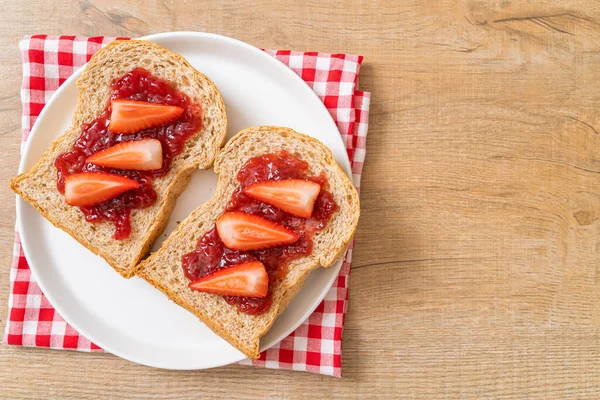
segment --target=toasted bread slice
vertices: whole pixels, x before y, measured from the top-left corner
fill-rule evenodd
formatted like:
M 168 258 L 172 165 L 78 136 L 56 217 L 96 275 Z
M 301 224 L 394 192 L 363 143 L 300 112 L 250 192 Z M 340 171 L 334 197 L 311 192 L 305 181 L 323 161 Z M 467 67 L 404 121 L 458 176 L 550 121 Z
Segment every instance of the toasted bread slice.
M 138 40 L 112 42 L 93 56 L 77 82 L 79 94 L 77 107 L 70 128 L 56 140 L 31 169 L 10 181 L 11 188 L 32 205 L 50 222 L 69 234 L 94 253 L 102 257 L 118 272 L 125 277 L 131 277 L 134 273 L 134 267 L 146 256 L 154 241 L 164 228 L 178 196 L 188 183 L 191 172 L 197 168 L 209 168 L 225 140 L 227 127 L 226 111 L 222 97 L 212 81 L 196 70 L 181 56 L 151 42 Z M 154 188 L 158 196 L 156 203 L 150 208 L 133 210 L 131 214 L 131 236 L 124 240 L 113 239 L 114 225 L 109 222 L 94 224 L 87 222 L 79 208 L 67 205 L 62 194 L 57 189 L 57 172 L 54 163 L 58 155 L 71 150 L 76 139 L 80 136 L 82 124 L 96 118 L 104 109 L 109 99 L 111 82 L 138 67 L 144 68 L 156 76 L 171 82 L 173 86 L 188 96 L 202 108 L 202 128 L 187 140 L 183 152 L 173 159 L 170 172 L 165 176 L 154 180 Z
M 136 273 L 163 292 L 172 300 L 194 314 L 215 332 L 249 357 L 255 359 L 259 357 L 259 340 L 272 326 L 276 317 L 283 312 L 291 300 L 300 290 L 310 272 L 319 267 L 330 267 L 344 254 L 355 232 L 360 214 L 358 193 L 352 183 L 336 162 L 330 150 L 317 140 L 287 128 L 265 126 L 245 129 L 232 138 L 216 158 L 214 169 L 220 175 L 215 195 L 212 199 L 198 208 L 178 226 L 158 251 L 141 263 Z M 286 150 L 309 163 L 311 175 L 327 174 L 328 182 L 327 190 L 331 192 L 339 208 L 332 216 L 326 228 L 313 236 L 314 248 L 310 255 L 291 262 L 286 277 L 276 285 L 273 294 L 273 303 L 269 311 L 261 315 L 250 315 L 238 312 L 236 307 L 230 305 L 220 296 L 188 290 L 189 280 L 184 276 L 181 261 L 183 255 L 194 250 L 199 238 L 215 226 L 215 222 L 224 211 L 233 192 L 238 186 L 237 173 L 247 160 L 252 157 L 279 151 Z

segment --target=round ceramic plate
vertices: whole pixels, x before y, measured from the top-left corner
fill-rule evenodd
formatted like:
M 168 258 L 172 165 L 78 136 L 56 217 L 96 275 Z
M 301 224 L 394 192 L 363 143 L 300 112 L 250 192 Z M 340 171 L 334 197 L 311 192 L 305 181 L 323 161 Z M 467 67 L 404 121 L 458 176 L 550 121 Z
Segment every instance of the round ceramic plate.
M 123 279 L 104 261 L 90 252 L 65 233 L 54 227 L 20 197 L 17 201 L 17 217 L 24 253 L 42 290 L 63 318 L 83 335 L 109 352 L 137 363 L 168 369 L 202 369 L 229 364 L 245 359 L 244 355 L 215 334 L 194 316 L 170 301 L 160 292 L 139 278 Z M 338 130 L 329 113 L 317 96 L 296 74 L 281 63 L 257 48 L 231 38 L 205 33 L 177 32 L 153 35 L 146 38 L 182 55 L 197 69 L 212 79 L 224 97 L 229 123 L 228 138 L 243 128 L 259 125 L 277 125 L 290 127 L 319 139 L 329 147 L 346 173 L 350 173 L 349 160 Z M 53 140 L 67 129 L 75 109 L 78 92 L 75 83 L 81 73 L 80 69 L 65 82 L 49 101 L 33 127 L 20 166 L 20 172 L 26 171 L 37 161 Z M 338 274 L 341 262 L 332 267 L 313 272 L 300 292 L 261 342 L 261 350 L 267 349 L 282 340 L 310 315 L 323 298 Z M 158 249 L 165 238 L 192 210 L 212 197 L 216 188 L 217 176 L 211 171 L 197 171 L 178 201 L 165 232 L 155 244 L 154 250 Z

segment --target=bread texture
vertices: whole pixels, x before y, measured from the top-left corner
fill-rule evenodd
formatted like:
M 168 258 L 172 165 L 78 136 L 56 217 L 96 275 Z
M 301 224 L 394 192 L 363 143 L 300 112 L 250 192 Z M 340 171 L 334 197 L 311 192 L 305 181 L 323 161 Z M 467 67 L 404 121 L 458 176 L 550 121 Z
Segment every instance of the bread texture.
M 77 83 L 79 94 L 77 106 L 70 128 L 54 141 L 38 162 L 28 171 L 11 180 L 11 189 L 32 205 L 51 223 L 69 234 L 87 248 L 104 259 L 122 276 L 131 277 L 137 264 L 146 256 L 156 238 L 165 227 L 178 196 L 186 186 L 192 171 L 198 168 L 205 169 L 211 167 L 215 157 L 225 140 L 227 128 L 227 120 L 224 102 L 218 90 L 210 79 L 196 70 L 181 56 L 151 42 L 139 40 L 114 41 L 98 52 L 90 59 Z M 131 236 L 124 240 L 113 239 L 114 225 L 110 222 L 94 224 L 87 222 L 79 208 L 67 205 L 62 194 L 57 189 L 57 172 L 54 163 L 57 156 L 72 149 L 74 143 L 81 133 L 82 124 L 93 120 L 103 111 L 109 99 L 111 82 L 138 67 L 148 70 L 155 76 L 166 80 L 202 108 L 202 128 L 187 140 L 182 152 L 172 160 L 171 169 L 168 174 L 154 180 L 153 186 L 158 196 L 156 203 L 149 208 L 131 210 Z
M 259 341 L 272 326 L 277 316 L 285 310 L 291 300 L 300 290 L 311 271 L 320 267 L 330 267 L 344 254 L 356 230 L 360 212 L 358 193 L 350 180 L 337 164 L 331 151 L 317 140 L 288 128 L 267 126 L 244 129 L 231 139 L 216 158 L 214 168 L 219 177 L 216 192 L 212 199 L 199 207 L 178 226 L 158 251 L 141 263 L 136 273 L 164 293 L 172 300 L 197 316 L 210 328 L 250 358 L 255 359 L 259 357 Z M 236 311 L 236 307 L 230 305 L 220 296 L 190 290 L 188 286 L 189 280 L 184 276 L 181 261 L 183 255 L 194 250 L 199 238 L 215 226 L 215 222 L 224 211 L 233 192 L 238 186 L 237 173 L 249 158 L 285 149 L 310 164 L 310 175 L 318 175 L 324 171 L 328 179 L 328 188 L 339 207 L 323 230 L 313 235 L 314 248 L 310 255 L 290 262 L 287 275 L 274 287 L 272 307 L 262 315 L 250 315 Z

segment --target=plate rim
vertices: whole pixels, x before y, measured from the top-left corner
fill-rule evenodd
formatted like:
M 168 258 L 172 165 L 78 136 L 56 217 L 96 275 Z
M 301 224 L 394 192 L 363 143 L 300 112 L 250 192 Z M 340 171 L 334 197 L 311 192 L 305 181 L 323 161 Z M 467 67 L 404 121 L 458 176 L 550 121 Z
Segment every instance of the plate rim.
M 112 344 L 106 345 L 103 340 L 98 341 L 96 335 L 85 328 L 72 323 L 71 314 L 60 311 L 54 304 L 52 291 L 48 291 L 44 280 L 39 280 L 32 262 L 29 262 L 31 273 L 35 275 L 36 282 L 52 306 L 67 323 L 72 326 L 83 336 L 107 352 L 125 360 L 150 367 L 174 370 L 196 370 L 213 368 L 233 364 L 247 359 L 240 351 L 240 358 L 232 361 L 220 362 L 218 358 L 213 362 L 191 365 L 187 362 L 182 366 L 175 365 L 171 362 L 161 362 L 157 363 L 148 358 L 130 357 L 118 350 L 115 352 Z M 339 131 L 329 111 L 318 96 L 307 83 L 290 68 L 264 51 L 243 41 L 214 33 L 187 31 L 175 31 L 158 33 L 134 39 L 156 41 L 192 36 L 198 39 L 209 39 L 225 41 L 244 47 L 248 50 L 270 61 L 276 61 L 271 65 L 278 65 L 279 70 L 286 71 L 290 79 L 294 79 L 303 85 L 305 91 L 315 98 L 328 115 L 330 124 L 335 130 Z M 87 63 L 73 72 L 53 94 L 47 102 L 31 129 L 27 140 L 22 147 L 18 173 L 23 173 L 38 161 L 30 159 L 30 149 L 38 135 L 38 123 L 51 108 L 52 103 L 56 101 L 72 82 L 80 77 Z M 314 311 L 325 297 L 337 278 L 343 262 L 343 256 L 330 268 L 336 271 L 331 276 L 320 295 L 315 298 L 300 318 L 296 321 L 276 339 L 266 345 L 261 344 L 260 351 L 264 351 L 277 344 L 300 326 Z M 23 234 L 24 214 L 23 207 L 30 205 L 17 194 L 16 199 L 16 220 L 20 238 L 21 247 L 26 258 L 32 261 L 31 252 L 27 238 L 29 234 Z M 340 161 L 339 155 L 336 160 L 346 175 L 352 178 L 350 162 L 347 154 L 344 150 Z M 337 136 L 341 146 L 346 149 L 341 136 Z M 183 363 L 179 359 L 179 364 Z

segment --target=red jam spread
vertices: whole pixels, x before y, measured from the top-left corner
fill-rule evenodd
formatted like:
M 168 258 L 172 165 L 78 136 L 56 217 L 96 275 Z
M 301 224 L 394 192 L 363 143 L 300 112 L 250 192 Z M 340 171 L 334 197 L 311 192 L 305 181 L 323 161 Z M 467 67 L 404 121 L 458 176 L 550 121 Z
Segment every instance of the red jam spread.
M 170 169 L 172 159 L 181 153 L 187 139 L 201 128 L 201 113 L 200 106 L 191 102 L 186 95 L 172 87 L 170 83 L 154 76 L 143 68 L 137 68 L 112 82 L 110 100 L 122 99 L 143 101 L 182 107 L 184 111 L 180 118 L 163 126 L 147 129 L 131 134 L 121 134 L 112 132 L 108 128 L 111 112 L 111 105 L 110 101 L 96 119 L 82 125 L 82 133 L 76 141 L 72 150 L 57 157 L 55 164 L 58 172 L 57 189 L 64 194 L 65 177 L 74 173 L 102 171 L 127 177 L 135 180 L 140 184 L 139 188 L 124 193 L 114 198 L 93 206 L 80 207 L 88 222 L 112 221 L 115 226 L 114 238 L 121 240 L 127 238 L 131 234 L 130 215 L 132 209 L 140 209 L 152 206 L 157 201 L 157 194 L 153 188 L 153 179 L 166 175 Z M 97 152 L 124 141 L 137 140 L 141 138 L 154 138 L 161 141 L 163 156 L 163 166 L 160 170 L 150 171 L 121 170 L 102 167 L 85 162 L 86 158 Z
M 324 174 L 317 176 L 310 176 L 308 163 L 299 159 L 285 150 L 274 154 L 267 154 L 249 159 L 236 176 L 240 185 L 233 194 L 225 211 L 239 211 L 260 216 L 284 225 L 299 234 L 300 239 L 293 244 L 253 251 L 236 251 L 225 247 L 214 227 L 199 239 L 195 250 L 182 257 L 182 267 L 187 278 L 193 281 L 220 269 L 246 262 L 258 260 L 263 263 L 269 275 L 269 294 L 263 298 L 223 296 L 229 304 L 237 306 L 239 311 L 253 315 L 261 314 L 269 310 L 272 302 L 272 289 L 274 284 L 285 276 L 289 262 L 310 254 L 313 246 L 312 235 L 325 227 L 331 216 L 339 208 L 330 192 L 326 190 L 327 180 Z M 322 188 L 315 203 L 312 216 L 308 219 L 297 217 L 280 210 L 273 206 L 247 196 L 243 192 L 243 188 L 261 180 L 306 179 L 319 183 Z

